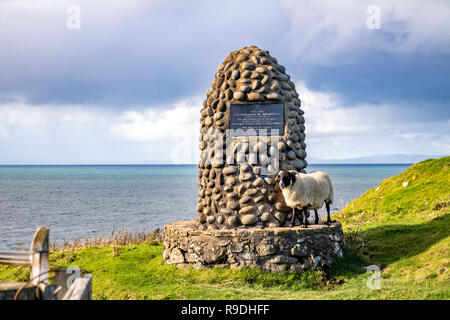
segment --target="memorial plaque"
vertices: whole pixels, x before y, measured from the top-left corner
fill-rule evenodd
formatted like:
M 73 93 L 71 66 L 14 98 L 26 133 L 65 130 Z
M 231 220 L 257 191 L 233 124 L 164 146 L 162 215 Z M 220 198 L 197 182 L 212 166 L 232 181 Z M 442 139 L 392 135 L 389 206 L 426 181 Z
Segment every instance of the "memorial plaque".
M 266 130 L 265 133 L 261 132 L 263 134 L 271 135 L 271 130 L 278 130 L 278 135 L 282 136 L 284 133 L 284 104 L 280 103 L 275 104 L 230 104 L 230 129 L 235 130 L 233 136 L 247 136 L 254 135 L 254 131 L 258 135 L 260 134 L 260 130 Z

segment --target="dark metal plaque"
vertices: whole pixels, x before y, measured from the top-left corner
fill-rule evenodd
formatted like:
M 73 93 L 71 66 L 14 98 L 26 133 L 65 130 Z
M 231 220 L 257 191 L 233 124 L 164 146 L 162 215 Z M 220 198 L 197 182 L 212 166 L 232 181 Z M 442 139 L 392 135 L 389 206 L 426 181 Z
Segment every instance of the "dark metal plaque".
M 230 104 L 230 129 L 234 130 L 233 136 L 241 136 L 264 135 L 272 135 L 271 130 L 277 130 L 278 134 L 273 131 L 273 135 L 283 135 L 285 123 L 284 120 L 284 105 L 280 103 L 275 104 Z

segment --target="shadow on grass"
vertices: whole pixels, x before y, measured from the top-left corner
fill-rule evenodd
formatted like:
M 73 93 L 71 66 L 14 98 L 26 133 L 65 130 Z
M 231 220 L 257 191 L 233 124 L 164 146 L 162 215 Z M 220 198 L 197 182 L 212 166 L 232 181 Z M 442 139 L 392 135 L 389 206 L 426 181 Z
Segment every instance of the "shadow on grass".
M 352 233 L 346 234 L 348 249 L 345 257 L 337 261 L 334 266 L 326 271 L 329 277 L 341 277 L 352 278 L 366 272 L 363 267 L 371 264 L 386 265 L 402 259 L 417 255 L 425 251 L 436 243 L 449 236 L 450 226 L 450 215 L 447 214 L 424 223 L 411 225 L 393 224 L 389 224 L 378 226 L 362 231 L 358 231 L 357 234 Z

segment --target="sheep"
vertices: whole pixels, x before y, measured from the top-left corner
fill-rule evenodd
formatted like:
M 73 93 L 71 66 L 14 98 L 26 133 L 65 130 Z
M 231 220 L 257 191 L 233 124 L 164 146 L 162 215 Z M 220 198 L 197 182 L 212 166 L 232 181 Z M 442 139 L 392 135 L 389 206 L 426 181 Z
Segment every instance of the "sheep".
M 319 171 L 315 171 L 308 174 L 296 172 L 297 171 L 280 171 L 275 180 L 278 182 L 287 206 L 292 208 L 292 213 L 291 226 L 294 226 L 295 222 L 295 216 L 298 212 L 302 213 L 302 221 L 303 227 L 307 227 L 308 210 L 314 210 L 315 214 L 315 224 L 319 224 L 318 210 L 322 207 L 324 202 L 325 202 L 327 213 L 327 220 L 326 224 L 330 225 L 333 221 L 330 218 L 330 204 L 332 204 L 334 200 L 334 195 L 332 183 L 330 178 L 326 173 Z

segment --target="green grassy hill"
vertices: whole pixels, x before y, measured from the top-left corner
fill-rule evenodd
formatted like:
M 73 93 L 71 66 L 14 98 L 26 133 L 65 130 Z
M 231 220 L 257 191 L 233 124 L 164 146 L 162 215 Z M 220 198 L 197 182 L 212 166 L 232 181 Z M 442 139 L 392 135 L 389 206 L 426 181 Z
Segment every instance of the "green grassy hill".
M 347 207 L 335 215 L 336 219 L 342 222 L 349 243 L 357 253 L 368 260 L 386 266 L 384 273 L 386 278 L 407 280 L 426 285 L 432 280 L 437 284 L 442 283 L 448 298 L 450 288 L 448 268 L 450 261 L 450 157 L 445 157 L 438 159 L 429 159 L 413 165 L 404 172 L 396 176 L 386 179 L 378 186 L 368 191 L 359 198 L 349 203 Z
M 334 217 L 343 223 L 348 249 L 345 257 L 340 260 L 329 270 L 308 272 L 301 275 L 291 274 L 272 274 L 253 269 L 232 270 L 228 268 L 208 270 L 182 270 L 170 265 L 162 265 L 162 245 L 155 242 L 120 246 L 119 255 L 114 257 L 112 247 L 89 247 L 73 250 L 59 250 L 51 253 L 51 266 L 56 267 L 75 265 L 81 267 L 83 271 L 93 274 L 93 296 L 97 299 L 450 299 L 450 278 L 449 274 L 450 250 L 450 156 L 439 159 L 427 160 L 416 164 L 400 175 L 387 179 L 374 189 L 369 190 L 358 199 L 353 201 Z M 29 271 L 25 268 L 0 266 L 0 281 L 26 281 Z M 369 289 L 366 284 L 371 275 L 364 268 L 370 265 L 377 265 L 381 270 L 381 289 Z

